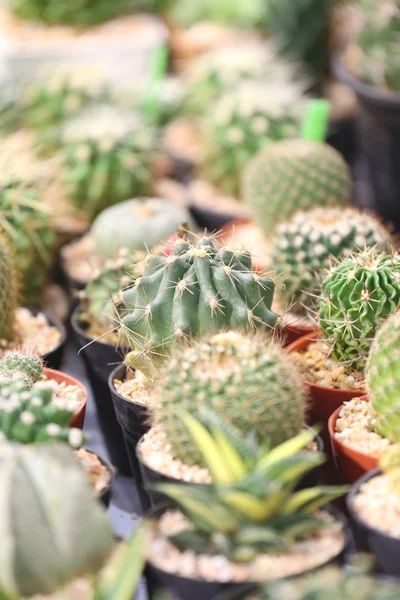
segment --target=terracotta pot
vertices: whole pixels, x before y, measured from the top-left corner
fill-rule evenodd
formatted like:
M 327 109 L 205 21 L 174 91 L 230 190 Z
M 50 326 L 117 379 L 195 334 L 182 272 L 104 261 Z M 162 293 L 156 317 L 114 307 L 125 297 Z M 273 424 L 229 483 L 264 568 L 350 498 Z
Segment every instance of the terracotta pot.
M 62 383 L 64 382 L 68 385 L 72 385 L 77 386 L 81 389 L 83 397 L 82 403 L 78 409 L 70 422 L 70 426 L 81 429 L 83 428 L 85 415 L 86 407 L 88 396 L 87 390 L 83 384 L 73 377 L 62 372 L 51 369 L 45 368 L 44 371 L 45 376 L 50 380 L 56 381 L 58 383 Z
M 362 452 L 353 449 L 347 446 L 337 439 L 335 435 L 336 427 L 336 423 L 343 405 L 342 405 L 330 416 L 328 425 L 331 442 L 332 452 L 338 463 L 345 479 L 347 483 L 353 483 L 366 473 L 378 467 L 378 459 Z
M 330 439 L 328 429 L 328 422 L 331 415 L 340 407 L 345 403 L 356 397 L 360 397 L 365 395 L 365 391 L 336 389 L 317 385 L 309 382 L 305 382 L 309 392 L 309 402 L 307 423 L 310 425 L 320 424 L 324 427 L 320 434 L 324 441 L 327 449 L 330 447 Z M 314 332 L 301 338 L 288 346 L 287 353 L 301 352 L 307 349 L 309 345 L 319 340 L 319 332 Z
M 292 322 L 284 325 L 282 330 L 283 332 L 283 342 L 284 346 L 289 346 L 295 342 L 299 339 L 303 337 L 309 337 L 317 330 L 314 324 L 299 323 Z

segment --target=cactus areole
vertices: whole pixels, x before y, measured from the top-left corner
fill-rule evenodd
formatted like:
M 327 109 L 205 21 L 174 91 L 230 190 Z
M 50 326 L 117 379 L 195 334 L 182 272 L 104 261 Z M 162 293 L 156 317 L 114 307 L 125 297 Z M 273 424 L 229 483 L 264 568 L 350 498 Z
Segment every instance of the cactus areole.
M 176 339 L 190 337 L 231 328 L 245 330 L 260 327 L 274 328 L 278 317 L 271 309 L 275 285 L 269 277 L 258 274 L 253 270 L 249 251 L 233 250 L 226 247 L 216 248 L 211 238 L 203 237 L 194 245 L 183 239 L 176 240 L 172 253 L 167 257 L 151 256 L 143 274 L 130 289 L 122 293 L 124 308 L 122 321 L 125 334 L 132 343 L 140 347 L 164 348 Z

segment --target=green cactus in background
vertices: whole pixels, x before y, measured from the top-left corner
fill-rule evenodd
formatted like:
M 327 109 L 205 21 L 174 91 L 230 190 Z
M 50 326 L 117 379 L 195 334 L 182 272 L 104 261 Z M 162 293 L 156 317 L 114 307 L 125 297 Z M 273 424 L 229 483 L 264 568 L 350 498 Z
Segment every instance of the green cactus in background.
M 44 364 L 42 359 L 31 351 L 17 350 L 12 350 L 6 352 L 0 361 L 0 379 L 11 380 L 17 378 L 22 379 L 25 385 L 30 388 L 37 382 L 41 380 L 44 372 Z
M 139 197 L 148 193 L 152 177 L 151 165 L 156 153 L 156 140 L 155 133 L 151 128 L 143 126 L 136 115 L 111 106 L 102 105 L 87 109 L 78 116 L 70 120 L 64 127 L 60 137 L 61 151 L 63 158 L 63 178 L 67 193 L 78 208 L 90 218 L 94 217 L 106 207 L 132 197 Z
M 400 258 L 399 254 L 377 253 L 376 249 L 367 249 L 355 255 L 345 258 L 332 267 L 322 282 L 321 295 L 318 306 L 319 324 L 325 338 L 331 346 L 332 356 L 336 361 L 347 362 L 356 368 L 363 365 L 368 355 L 372 343 L 380 324 L 392 313 L 397 310 L 400 299 Z
M 156 420 L 166 432 L 173 456 L 190 465 L 201 463 L 201 456 L 186 427 L 175 415 L 179 408 L 198 418 L 203 418 L 208 410 L 222 416 L 245 436 L 252 432 L 259 442 L 266 440 L 274 447 L 299 433 L 304 426 L 305 408 L 305 397 L 299 374 L 278 345 L 268 340 L 264 336 L 252 335 L 245 336 L 235 332 L 227 332 L 194 342 L 190 348 L 184 346 L 173 349 L 171 360 L 167 362 L 157 382 L 155 396 L 157 400 Z
M 114 259 L 122 248 L 130 251 L 151 249 L 161 243 L 165 242 L 177 229 L 181 224 L 191 222 L 191 217 L 187 210 L 179 207 L 166 200 L 157 198 L 135 198 L 106 209 L 96 217 L 91 229 L 91 234 L 94 239 L 97 253 L 103 259 Z
M 64 586 L 80 576 L 93 575 L 103 566 L 114 546 L 113 533 L 104 509 L 95 497 L 87 477 L 70 448 L 60 444 L 28 446 L 2 445 L 0 449 L 0 484 L 3 491 L 3 508 L 1 522 L 4 543 L 2 550 L 2 567 L 0 573 L 0 590 L 9 598 L 29 597 L 38 594 L 49 594 Z
M 376 414 L 374 429 L 382 436 L 389 439 L 393 444 L 400 441 L 400 405 L 399 384 L 397 370 L 399 362 L 400 322 L 400 313 L 397 312 L 386 320 L 379 329 L 371 348 L 366 368 L 366 383 L 369 399 Z
M 289 221 L 279 225 L 271 254 L 271 264 L 274 265 L 277 278 L 281 280 L 282 285 L 276 289 L 283 305 L 288 306 L 295 314 L 305 316 L 314 308 L 316 295 L 320 293 L 322 271 L 330 266 L 331 257 L 338 258 L 368 247 L 376 247 L 383 250 L 389 247 L 390 235 L 376 219 L 353 209 L 327 208 L 318 208 L 308 212 L 299 212 Z
M 76 402 L 58 398 L 53 398 L 53 389 L 51 383 L 42 381 L 38 382 L 29 387 L 26 382 L 26 377 L 21 376 L 10 379 L 0 377 L 0 437 L 2 441 L 8 441 L 26 444 L 56 441 L 65 441 L 74 448 L 80 447 L 84 440 L 84 434 L 80 429 L 68 427 L 76 409 Z
M 59 0 L 11 0 L 11 10 L 18 17 L 25 20 L 43 22 L 50 25 L 59 24 L 82 28 L 88 27 L 108 21 L 128 12 L 131 4 L 129 0 L 114 0 L 111 2 L 108 0 L 81 0 L 77 3 L 64 2 Z
M 16 335 L 15 326 L 15 313 L 18 306 L 18 282 L 11 247 L 9 242 L 4 235 L 0 231 L 0 340 L 5 340 L 6 342 L 13 341 Z
M 229 328 L 243 329 L 274 328 L 278 318 L 271 310 L 275 284 L 269 277 L 257 274 L 252 269 L 251 254 L 243 250 L 232 250 L 226 247 L 217 248 L 211 237 L 202 237 L 195 246 L 185 239 L 177 239 L 170 256 L 150 256 L 142 276 L 137 279 L 134 286 L 121 293 L 122 331 L 132 345 L 145 349 L 151 348 L 161 351 L 170 345 L 174 340 L 206 334 Z
M 191 0 L 177 0 L 171 11 L 170 16 L 177 24 L 186 28 L 204 21 L 218 23 L 229 27 L 252 28 L 264 26 L 265 27 L 268 21 L 268 14 L 266 3 L 262 0 L 254 0 L 250 3 L 237 2 L 237 0 L 221 0 L 217 3 L 212 0 L 200 0 L 196 3 Z
M 341 155 L 327 144 L 302 140 L 289 140 L 272 144 L 258 153 L 248 164 L 244 170 L 242 180 L 242 196 L 249 206 L 258 225 L 267 236 L 273 233 L 279 223 L 289 218 L 299 210 L 308 210 L 319 206 L 334 207 L 348 203 L 351 196 L 351 177 L 350 170 Z
M 240 197 L 240 183 L 242 170 L 246 163 L 263 148 L 270 145 L 274 141 L 298 137 L 300 123 L 302 119 L 305 105 L 301 102 L 302 91 L 297 84 L 282 85 L 275 83 L 245 83 L 233 92 L 228 93 L 220 98 L 216 103 L 211 105 L 208 113 L 205 118 L 202 132 L 205 146 L 205 157 L 203 167 L 203 176 L 222 190 L 236 197 Z

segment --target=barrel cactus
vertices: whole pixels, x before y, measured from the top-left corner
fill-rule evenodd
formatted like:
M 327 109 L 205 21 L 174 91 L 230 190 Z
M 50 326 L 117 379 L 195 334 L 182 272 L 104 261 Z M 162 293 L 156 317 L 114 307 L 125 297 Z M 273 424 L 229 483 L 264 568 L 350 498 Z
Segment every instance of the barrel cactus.
M 63 178 L 67 193 L 79 210 L 93 218 L 106 207 L 127 199 L 147 194 L 152 178 L 151 164 L 155 154 L 155 132 L 142 124 L 136 115 L 112 106 L 102 105 L 85 110 L 66 123 L 62 131 L 60 140 L 63 159 Z
M 25 20 L 43 22 L 50 25 L 56 24 L 73 26 L 80 28 L 96 25 L 117 17 L 122 14 L 129 12 L 130 4 L 129 0 L 116 0 L 112 2 L 108 0 L 79 0 L 79 3 L 60 2 L 59 0 L 11 0 L 11 9 L 15 15 Z
M 398 307 L 400 299 L 400 258 L 399 254 L 379 253 L 373 248 L 364 250 L 352 256 L 345 258 L 332 267 L 322 282 L 319 304 L 319 324 L 324 336 L 331 345 L 333 358 L 338 361 L 346 362 L 355 367 L 363 366 L 379 326 L 390 314 L 395 312 Z
M 30 597 L 36 594 L 50 594 L 80 576 L 94 574 L 102 567 L 109 556 L 114 544 L 112 531 L 106 513 L 94 496 L 87 477 L 69 448 L 58 444 L 51 445 L 19 446 L 3 445 L 0 449 L 0 481 L 3 492 L 1 525 L 3 533 L 2 566 L 0 574 L 0 590 L 9 598 Z
M 381 326 L 371 347 L 366 368 L 366 384 L 369 398 L 376 415 L 375 429 L 379 434 L 388 439 L 394 444 L 400 441 L 400 399 L 399 380 L 397 370 L 400 363 L 400 313 L 394 313 Z
M 215 104 L 211 104 L 210 108 L 204 119 L 203 133 L 205 148 L 205 156 L 203 168 L 203 176 L 222 190 L 236 197 L 240 197 L 240 182 L 241 172 L 245 164 L 264 147 L 268 146 L 274 141 L 297 137 L 299 133 L 299 126 L 303 116 L 304 103 L 300 101 L 303 92 L 300 86 L 294 83 L 262 83 L 254 82 L 243 84 L 237 89 L 222 96 Z
M 176 415 L 178 409 L 183 410 L 195 417 L 202 418 L 207 409 L 221 415 L 245 436 L 252 432 L 260 442 L 266 440 L 274 447 L 298 434 L 304 425 L 305 399 L 301 379 L 294 366 L 288 360 L 280 346 L 259 335 L 244 335 L 230 331 L 194 342 L 190 347 L 175 347 L 170 361 L 166 363 L 158 380 L 155 392 L 157 405 L 156 418 L 166 432 L 173 456 L 188 464 L 201 464 L 200 454 L 186 427 Z
M 285 140 L 271 145 L 259 152 L 248 164 L 244 170 L 242 180 L 242 196 L 249 206 L 258 225 L 267 236 L 274 232 L 279 223 L 289 218 L 299 210 L 308 210 L 320 206 L 333 207 L 349 203 L 351 194 L 351 176 L 349 168 L 340 154 L 327 144 L 302 140 Z
M 271 309 L 274 291 L 274 282 L 268 277 L 253 272 L 250 253 L 242 250 L 232 250 L 226 247 L 217 248 L 211 237 L 202 237 L 195 246 L 189 241 L 178 238 L 170 256 L 150 256 L 142 276 L 137 278 L 133 287 L 121 293 L 122 330 L 133 346 L 162 350 L 178 339 L 206 334 L 229 328 L 241 329 L 274 328 L 278 317 Z
M 31 351 L 17 350 L 11 350 L 6 352 L 0 361 L 0 379 L 11 380 L 17 378 L 23 381 L 26 386 L 30 388 L 37 382 L 41 380 L 44 372 L 44 364 L 42 359 Z
M 121 249 L 134 250 L 141 250 L 150 249 L 168 239 L 182 223 L 189 222 L 191 218 L 189 213 L 186 209 L 178 207 L 166 200 L 155 198 L 135 198 L 106 209 L 95 219 L 91 229 L 91 234 L 94 239 L 97 253 L 103 259 L 110 259 L 115 258 Z
M 18 304 L 18 282 L 11 248 L 9 242 L 4 235 L 0 234 L 0 340 L 8 341 L 13 341 L 15 337 L 15 314 Z
M 271 254 L 271 261 L 275 268 L 276 276 L 282 280 L 282 287 L 276 289 L 284 305 L 291 306 L 294 313 L 304 316 L 315 306 L 315 297 L 320 291 L 320 284 L 324 269 L 329 269 L 331 258 L 339 258 L 368 247 L 376 247 L 384 250 L 390 244 L 390 236 L 383 226 L 373 217 L 353 209 L 327 208 L 317 208 L 309 212 L 299 212 L 290 220 L 279 225 Z

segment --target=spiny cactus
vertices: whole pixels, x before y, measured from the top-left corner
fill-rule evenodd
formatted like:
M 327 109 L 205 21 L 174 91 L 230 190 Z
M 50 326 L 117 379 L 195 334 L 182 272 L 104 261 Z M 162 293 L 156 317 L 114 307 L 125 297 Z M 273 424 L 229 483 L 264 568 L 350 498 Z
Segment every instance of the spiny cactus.
M 352 209 L 328 208 L 318 208 L 308 212 L 299 212 L 289 221 L 279 225 L 271 254 L 271 264 L 275 266 L 276 277 L 281 279 L 281 286 L 277 288 L 282 304 L 289 306 L 294 313 L 306 316 L 315 304 L 315 296 L 319 294 L 322 271 L 329 267 L 331 257 L 338 258 L 368 247 L 377 247 L 383 250 L 390 245 L 390 235 L 379 222 L 371 216 Z
M 0 362 L 0 379 L 11 380 L 17 378 L 23 381 L 26 386 L 30 388 L 37 382 L 41 380 L 44 372 L 44 364 L 42 359 L 30 351 L 18 350 L 6 351 Z
M 71 120 L 64 126 L 61 136 L 61 150 L 63 157 L 63 180 L 66 186 L 66 191 L 78 208 L 92 218 L 106 207 L 131 197 L 139 197 L 148 193 L 152 177 L 151 164 L 155 154 L 155 132 L 148 127 L 144 127 L 137 116 L 114 107 L 105 105 L 90 108 Z
M 370 348 L 379 326 L 390 314 L 395 312 L 398 307 L 400 299 L 400 258 L 398 254 L 379 253 L 374 249 L 367 249 L 359 253 L 342 260 L 332 267 L 322 282 L 319 304 L 319 324 L 325 338 L 331 344 L 333 360 L 347 362 L 356 367 L 362 366 L 369 353 Z
M 400 500 L 400 444 L 396 443 L 395 445 L 391 446 L 384 451 L 380 457 L 379 462 L 379 466 L 383 473 L 389 477 L 390 487 L 399 498 Z M 390 428 L 390 421 L 391 415 L 386 414 L 389 430 L 392 435 L 391 437 L 392 441 L 398 442 L 399 439 L 398 434 L 398 426 L 397 429 L 397 433 L 396 437 L 392 434 L 396 434 L 396 427 Z M 397 416 L 393 415 L 395 421 Z
M 18 305 L 18 282 L 11 248 L 9 242 L 4 235 L 0 231 L 0 340 L 13 341 L 16 335 L 15 326 L 15 312 Z
M 379 434 L 396 444 L 400 439 L 400 393 L 398 371 L 400 360 L 399 350 L 400 346 L 400 313 L 397 312 L 386 320 L 380 328 L 372 345 L 366 368 L 366 384 L 369 398 L 376 415 L 374 428 Z
M 155 246 L 167 240 L 182 223 L 189 223 L 191 219 L 189 212 L 185 209 L 178 207 L 166 200 L 158 198 L 135 198 L 106 209 L 99 214 L 92 225 L 91 232 L 95 242 L 97 252 L 102 259 L 111 259 L 116 257 L 119 250 L 124 249 L 131 251 L 151 249 Z
M 205 148 L 205 158 L 203 168 L 204 177 L 224 191 L 236 197 L 240 197 L 240 186 L 241 172 L 245 164 L 264 147 L 268 146 L 274 141 L 297 137 L 305 106 L 301 101 L 301 91 L 296 84 L 281 85 L 277 84 L 245 83 L 235 91 L 221 97 L 216 104 L 212 104 L 204 120 L 203 133 Z
M 64 399 L 53 399 L 53 387 L 47 382 L 37 382 L 31 387 L 27 386 L 25 377 L 16 377 L 10 380 L 0 379 L 0 439 L 26 444 L 54 441 L 62 441 L 67 442 L 73 447 L 80 447 L 84 440 L 84 435 L 80 429 L 68 427 L 75 411 L 75 401 L 71 402 Z
M 0 590 L 10 598 L 30 597 L 37 594 L 50 594 L 78 577 L 94 574 L 102 567 L 109 556 L 114 544 L 112 531 L 105 510 L 94 496 L 87 477 L 70 449 L 61 444 L 28 446 L 2 445 L 0 449 L 0 484 L 3 491 L 1 525 L 3 533 L 2 566 L 0 573 Z
M 351 195 L 351 176 L 349 168 L 341 155 L 327 144 L 302 140 L 289 140 L 272 144 L 255 155 L 243 171 L 242 184 L 242 196 L 249 206 L 258 225 L 267 236 L 274 232 L 279 223 L 289 218 L 299 210 L 308 210 L 319 206 L 334 207 L 348 203 Z
M 50 25 L 54 24 L 67 25 L 78 27 L 88 27 L 105 22 L 125 13 L 129 12 L 130 3 L 129 0 L 114 0 L 111 2 L 108 0 L 80 0 L 79 3 L 60 2 L 59 0 L 11 0 L 11 9 L 15 15 L 25 20 L 44 22 Z
M 186 464 L 199 464 L 201 457 L 187 429 L 176 416 L 176 410 L 181 409 L 196 417 L 203 418 L 208 409 L 223 417 L 244 435 L 253 432 L 259 441 L 268 440 L 271 446 L 275 446 L 299 433 L 304 425 L 305 399 L 299 375 L 278 345 L 267 340 L 264 336 L 244 335 L 234 332 L 227 332 L 194 342 L 190 348 L 180 347 L 174 349 L 171 357 L 157 380 L 155 395 L 158 404 L 156 418 L 166 432 L 174 457 L 180 459 Z
M 137 279 L 134 286 L 121 294 L 122 329 L 125 336 L 130 340 L 132 345 L 161 351 L 171 344 L 174 340 L 206 334 L 231 327 L 236 329 L 273 328 L 279 316 L 271 311 L 274 289 L 274 283 L 269 277 L 257 274 L 252 270 L 251 253 L 241 250 L 232 250 L 227 247 L 217 248 L 210 237 L 202 237 L 195 246 L 185 239 L 176 240 L 172 253 L 168 256 L 150 256 L 142 276 Z

